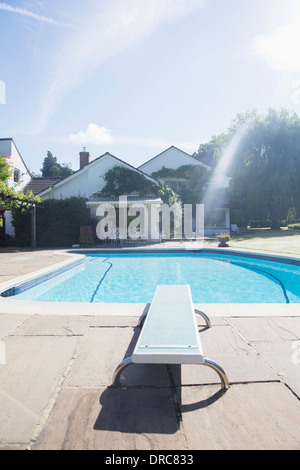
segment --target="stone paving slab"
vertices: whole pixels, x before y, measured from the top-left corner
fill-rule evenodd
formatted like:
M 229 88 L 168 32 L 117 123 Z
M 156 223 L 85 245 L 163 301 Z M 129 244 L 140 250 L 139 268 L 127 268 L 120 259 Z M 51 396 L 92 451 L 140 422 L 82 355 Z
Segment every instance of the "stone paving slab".
M 272 342 L 288 340 L 295 340 L 300 339 L 300 318 L 290 317 L 275 317 L 269 318 L 261 317 L 259 318 L 232 318 L 228 321 L 246 338 L 248 342 L 252 342 L 263 341 Z
M 200 333 L 200 336 L 203 348 L 204 355 L 210 359 L 220 364 L 226 372 L 230 383 L 235 383 L 268 380 L 279 380 L 276 373 L 243 338 L 239 335 L 237 331 L 228 324 L 227 326 L 216 325 Z M 182 369 L 182 384 L 189 384 L 214 383 L 219 383 L 217 374 L 209 368 L 202 366 L 197 367 L 189 365 Z
M 14 330 L 13 335 L 20 336 L 77 336 L 84 335 L 88 328 L 93 318 L 94 317 L 82 316 L 71 316 L 49 315 L 45 316 L 37 315 L 32 315 L 28 320 L 23 322 L 19 327 Z
M 300 342 L 288 341 L 283 342 L 263 343 L 256 343 L 255 346 L 260 354 L 277 373 L 281 378 L 293 391 L 296 394 L 300 397 Z
M 60 395 L 48 420 L 50 426 L 45 426 L 33 448 L 37 450 L 73 450 L 77 449 L 90 450 L 161 450 L 165 449 L 186 450 L 185 437 L 179 427 L 169 388 L 149 388 L 113 389 L 65 388 Z
M 24 322 L 31 316 L 29 315 L 25 316 L 25 315 L 0 314 L 0 340 L 1 340 L 15 330 L 16 326 L 17 327 Z
M 200 387 L 181 387 L 181 404 L 183 429 L 189 449 L 200 450 L 300 450 L 300 402 L 289 390 L 286 386 L 280 383 L 251 383 L 243 385 L 234 385 L 224 394 L 220 393 L 216 386 Z
M 75 363 L 66 381 L 66 386 L 111 386 L 114 370 L 123 359 L 131 355 L 140 332 L 140 328 L 134 329 L 130 327 L 126 328 L 90 328 L 79 348 Z M 123 385 L 133 386 L 150 385 L 170 385 L 165 365 L 135 365 L 126 370 L 121 377 Z
M 43 414 L 49 403 L 76 349 L 78 341 L 78 337 L 25 337 L 11 336 L 5 339 L 7 363 L 0 366 L 0 444 L 16 444 L 29 442 L 35 430 L 36 425 L 43 421 Z
M 67 260 L 71 257 L 65 254 L 63 250 L 50 250 L 28 251 L 4 252 L 1 249 L 1 257 L 0 264 L 1 268 L 0 273 L 0 283 L 25 275 Z

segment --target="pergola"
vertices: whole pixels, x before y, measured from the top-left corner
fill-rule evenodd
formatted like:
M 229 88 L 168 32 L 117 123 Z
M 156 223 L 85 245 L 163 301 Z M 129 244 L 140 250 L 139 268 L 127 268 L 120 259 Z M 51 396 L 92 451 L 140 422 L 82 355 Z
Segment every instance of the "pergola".
M 7 210 L 7 206 L 6 208 L 5 205 L 13 205 L 24 208 L 31 208 L 31 247 L 36 249 L 36 208 L 39 207 L 41 208 L 44 207 L 43 203 L 38 202 L 30 198 L 26 198 L 26 194 L 21 198 L 17 196 L 6 194 L 4 192 L 0 192 L 0 210 Z

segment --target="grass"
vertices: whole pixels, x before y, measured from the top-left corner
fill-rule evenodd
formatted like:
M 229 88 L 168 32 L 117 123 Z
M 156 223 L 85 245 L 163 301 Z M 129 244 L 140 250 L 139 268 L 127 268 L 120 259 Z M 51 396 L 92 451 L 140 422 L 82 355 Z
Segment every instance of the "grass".
M 232 239 L 228 244 L 233 248 L 241 248 L 281 253 L 300 255 L 300 232 L 283 228 L 279 230 L 272 230 L 267 228 L 261 229 L 251 229 L 250 232 L 244 235 L 233 235 Z

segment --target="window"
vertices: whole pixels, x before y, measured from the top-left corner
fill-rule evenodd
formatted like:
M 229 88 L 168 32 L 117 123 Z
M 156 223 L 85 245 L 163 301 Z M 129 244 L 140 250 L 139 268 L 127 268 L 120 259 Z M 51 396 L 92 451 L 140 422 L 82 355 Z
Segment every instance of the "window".
M 21 173 L 19 169 L 15 168 L 14 167 L 13 179 L 14 177 L 14 182 L 18 183 L 20 181 L 21 177 Z

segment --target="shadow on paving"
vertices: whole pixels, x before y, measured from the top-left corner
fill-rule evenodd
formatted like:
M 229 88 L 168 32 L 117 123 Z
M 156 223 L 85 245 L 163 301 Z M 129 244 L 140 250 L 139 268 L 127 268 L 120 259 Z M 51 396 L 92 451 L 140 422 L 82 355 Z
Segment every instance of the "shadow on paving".
M 151 364 L 133 364 L 121 374 L 121 388 L 109 387 L 101 394 L 100 399 L 101 410 L 94 426 L 94 430 L 100 431 L 115 431 L 123 433 L 154 434 L 175 434 L 179 429 L 182 418 L 182 413 L 204 408 L 219 400 L 224 394 L 225 390 L 219 390 L 213 395 L 207 399 L 194 403 L 182 405 L 181 392 L 182 387 L 174 384 L 181 384 L 181 365 Z M 123 359 L 131 356 L 141 331 L 139 327 L 135 327 L 133 336 Z

